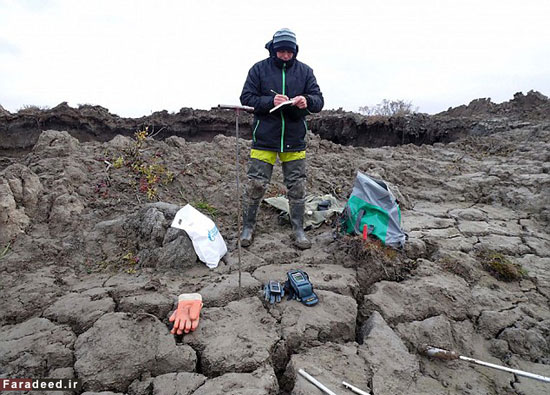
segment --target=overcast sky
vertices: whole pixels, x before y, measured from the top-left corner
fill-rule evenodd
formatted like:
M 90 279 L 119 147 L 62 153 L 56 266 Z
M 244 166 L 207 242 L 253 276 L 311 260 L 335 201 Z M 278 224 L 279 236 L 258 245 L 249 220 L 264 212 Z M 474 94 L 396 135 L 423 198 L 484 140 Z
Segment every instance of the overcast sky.
M 52 107 L 64 101 L 75 107 L 81 104 L 98 104 L 121 116 L 137 117 L 161 110 L 176 112 L 181 108 L 209 109 L 218 104 L 237 104 L 249 67 L 268 55 L 264 45 L 278 28 L 287 27 L 295 31 L 300 49 L 298 58 L 313 68 L 325 99 L 325 109 L 356 111 L 362 105 L 374 105 L 385 99 L 411 101 L 421 112 L 436 113 L 481 97 L 490 97 L 496 103 L 510 100 L 515 92 L 535 90 L 550 96 L 550 0 L 432 0 L 296 1 L 182 0 L 175 1 L 69 0 L 0 0 L 0 104 L 12 113 L 27 105 Z

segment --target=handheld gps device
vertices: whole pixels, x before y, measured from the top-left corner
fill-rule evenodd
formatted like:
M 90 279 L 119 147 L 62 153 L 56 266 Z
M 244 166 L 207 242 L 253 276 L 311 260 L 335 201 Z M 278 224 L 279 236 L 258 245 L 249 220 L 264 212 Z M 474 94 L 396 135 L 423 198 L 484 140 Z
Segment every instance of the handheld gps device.
M 288 281 L 284 284 L 289 288 L 289 298 L 294 298 L 299 301 L 308 306 L 312 306 L 318 303 L 319 300 L 317 296 L 313 291 L 313 287 L 306 272 L 298 269 L 287 272 Z

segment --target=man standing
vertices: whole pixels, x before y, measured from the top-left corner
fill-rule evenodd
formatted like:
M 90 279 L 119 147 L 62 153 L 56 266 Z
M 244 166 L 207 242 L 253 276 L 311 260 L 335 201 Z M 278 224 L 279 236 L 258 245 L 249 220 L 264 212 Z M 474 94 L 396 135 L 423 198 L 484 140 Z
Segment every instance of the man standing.
M 285 28 L 276 32 L 273 37 L 265 46 L 271 56 L 253 65 L 249 72 L 240 97 L 242 105 L 254 107 L 254 120 L 251 151 L 248 172 L 248 181 L 245 188 L 243 207 L 243 229 L 240 237 L 241 245 L 247 247 L 252 243 L 258 208 L 271 179 L 273 167 L 278 155 L 280 159 L 290 207 L 290 220 L 293 230 L 294 244 L 301 249 L 311 248 L 311 243 L 307 238 L 303 229 L 303 219 L 305 207 L 306 184 L 305 139 L 307 128 L 305 116 L 311 113 L 318 112 L 323 108 L 324 100 L 311 67 L 297 60 L 298 48 L 295 33 Z M 272 112 L 272 108 L 287 101 L 293 101 Z

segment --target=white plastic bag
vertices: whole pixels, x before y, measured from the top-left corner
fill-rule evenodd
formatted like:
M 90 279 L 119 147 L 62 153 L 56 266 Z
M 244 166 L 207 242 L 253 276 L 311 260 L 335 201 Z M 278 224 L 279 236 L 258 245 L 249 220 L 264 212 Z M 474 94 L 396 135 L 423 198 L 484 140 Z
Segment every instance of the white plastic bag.
M 210 268 L 217 268 L 220 259 L 227 253 L 227 247 L 218 229 L 213 221 L 190 205 L 188 204 L 177 212 L 171 226 L 176 228 L 185 230 L 191 239 L 196 253 L 201 261 L 205 263 Z

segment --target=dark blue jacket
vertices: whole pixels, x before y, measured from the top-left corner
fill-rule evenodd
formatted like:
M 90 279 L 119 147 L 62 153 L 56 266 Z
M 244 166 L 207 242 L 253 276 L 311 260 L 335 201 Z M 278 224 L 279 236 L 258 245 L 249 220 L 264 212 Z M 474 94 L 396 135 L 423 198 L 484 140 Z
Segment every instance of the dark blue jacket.
M 266 46 L 270 53 L 270 57 L 257 63 L 250 69 L 240 97 L 242 105 L 254 107 L 253 140 L 252 148 L 257 149 L 282 152 L 293 152 L 305 150 L 305 136 L 307 128 L 305 116 L 311 113 L 319 112 L 323 108 L 324 100 L 311 68 L 296 59 L 296 55 L 286 63 L 277 58 L 270 41 Z M 272 113 L 268 112 L 274 107 L 273 100 L 275 95 L 271 90 L 286 95 L 290 98 L 302 95 L 307 99 L 307 109 L 300 110 L 295 106 L 286 106 Z

